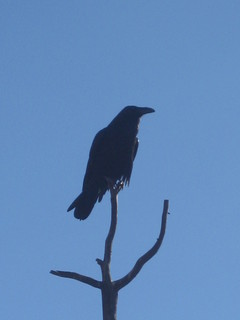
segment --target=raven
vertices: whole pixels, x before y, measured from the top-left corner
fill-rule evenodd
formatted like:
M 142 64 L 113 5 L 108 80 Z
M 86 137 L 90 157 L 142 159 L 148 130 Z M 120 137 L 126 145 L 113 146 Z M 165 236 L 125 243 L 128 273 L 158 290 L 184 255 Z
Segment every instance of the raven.
M 86 219 L 90 214 L 97 200 L 100 202 L 108 189 L 108 184 L 105 178 L 110 178 L 114 183 L 121 182 L 129 186 L 133 163 L 133 162 L 137 152 L 139 142 L 137 136 L 140 119 L 142 115 L 156 111 L 151 108 L 145 107 L 127 106 L 112 120 L 108 126 L 97 133 L 93 141 L 89 154 L 89 158 L 84 178 L 82 192 L 73 202 L 69 207 L 67 211 L 70 211 L 75 208 L 74 213 L 74 217 L 81 220 Z

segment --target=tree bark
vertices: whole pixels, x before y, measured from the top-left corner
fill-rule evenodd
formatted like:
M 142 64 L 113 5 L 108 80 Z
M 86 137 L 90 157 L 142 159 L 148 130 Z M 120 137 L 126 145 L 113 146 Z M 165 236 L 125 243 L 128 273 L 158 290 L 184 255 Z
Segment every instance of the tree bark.
M 118 292 L 111 283 L 108 284 L 104 283 L 101 290 L 102 296 L 102 306 L 103 316 L 103 320 L 116 320 L 117 318 L 117 306 L 118 296 Z

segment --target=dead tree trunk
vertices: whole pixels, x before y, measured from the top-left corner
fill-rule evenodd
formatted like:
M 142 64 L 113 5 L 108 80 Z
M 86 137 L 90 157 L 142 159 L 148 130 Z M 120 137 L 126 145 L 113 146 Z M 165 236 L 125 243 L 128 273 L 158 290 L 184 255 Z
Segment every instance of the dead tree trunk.
M 101 268 L 102 278 L 102 282 L 89 277 L 74 272 L 50 270 L 50 273 L 57 276 L 74 279 L 94 287 L 100 289 L 102 294 L 102 300 L 103 320 L 117 320 L 117 308 L 118 292 L 135 278 L 142 268 L 144 264 L 152 258 L 156 254 L 162 243 L 165 234 L 168 211 L 169 203 L 168 199 L 164 201 L 161 226 L 159 236 L 154 246 L 138 259 L 130 272 L 120 279 L 112 282 L 110 268 L 112 250 L 112 246 L 117 224 L 117 196 L 122 186 L 121 185 L 115 186 L 108 180 L 109 187 L 111 195 L 111 225 L 105 242 L 104 259 L 95 259 Z

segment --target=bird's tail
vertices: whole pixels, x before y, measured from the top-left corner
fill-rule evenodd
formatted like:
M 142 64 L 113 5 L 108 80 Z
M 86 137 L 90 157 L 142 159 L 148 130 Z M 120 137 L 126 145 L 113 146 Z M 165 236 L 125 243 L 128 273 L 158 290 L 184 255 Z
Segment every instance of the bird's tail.
M 96 202 L 98 197 L 98 193 L 97 192 L 89 191 L 83 191 L 73 202 L 69 207 L 67 210 L 68 212 L 75 208 L 74 213 L 74 217 L 78 219 L 83 220 L 87 218 L 90 214 Z

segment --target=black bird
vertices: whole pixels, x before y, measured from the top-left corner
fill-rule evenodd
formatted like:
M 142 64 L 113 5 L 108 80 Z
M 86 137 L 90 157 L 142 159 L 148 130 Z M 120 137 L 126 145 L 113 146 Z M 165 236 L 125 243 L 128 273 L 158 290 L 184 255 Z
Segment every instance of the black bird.
M 114 118 L 108 126 L 97 133 L 93 141 L 90 151 L 85 175 L 83 183 L 82 193 L 76 198 L 70 206 L 67 211 L 70 211 L 75 208 L 74 213 L 75 218 L 82 220 L 86 219 L 90 214 L 97 200 L 100 202 L 108 189 L 108 185 L 105 177 L 109 178 L 115 182 L 115 183 L 120 181 L 127 185 L 129 185 L 133 164 L 133 162 L 137 152 L 139 142 L 137 136 L 140 119 L 142 115 L 156 111 L 151 108 L 145 107 L 127 106 Z

